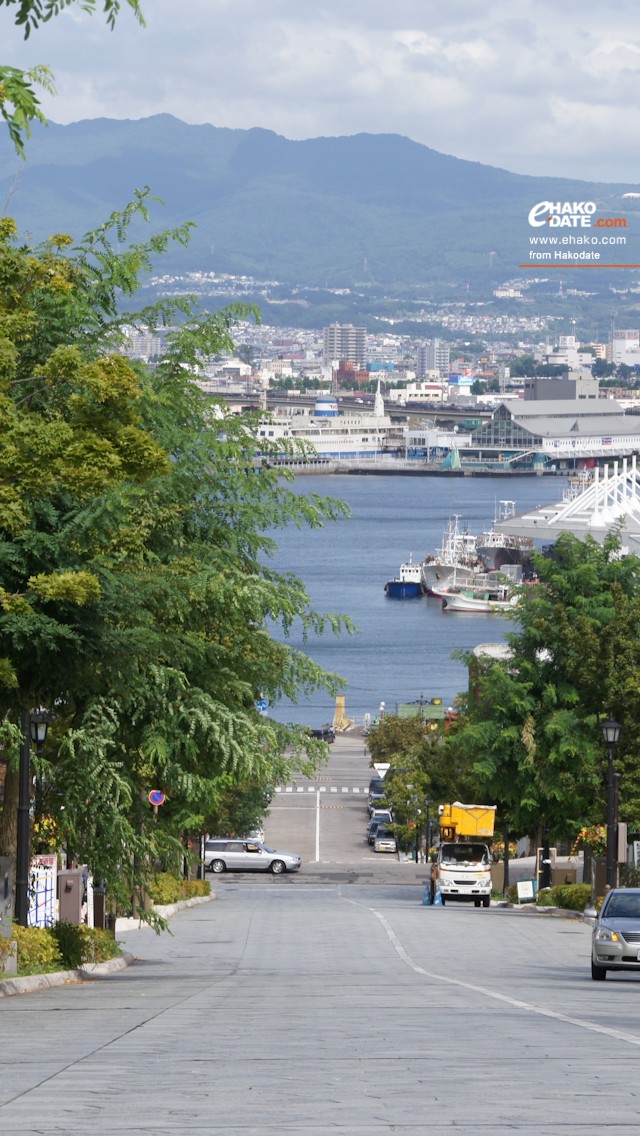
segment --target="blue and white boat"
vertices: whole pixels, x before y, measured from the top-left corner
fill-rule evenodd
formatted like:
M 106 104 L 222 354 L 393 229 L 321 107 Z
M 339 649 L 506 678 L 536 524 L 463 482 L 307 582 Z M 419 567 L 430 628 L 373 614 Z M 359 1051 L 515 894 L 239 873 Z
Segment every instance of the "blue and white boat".
M 388 597 L 405 599 L 410 598 L 416 598 L 423 595 L 425 591 L 422 578 L 422 564 L 414 563 L 410 554 L 409 560 L 401 565 L 397 576 L 385 584 L 385 591 Z

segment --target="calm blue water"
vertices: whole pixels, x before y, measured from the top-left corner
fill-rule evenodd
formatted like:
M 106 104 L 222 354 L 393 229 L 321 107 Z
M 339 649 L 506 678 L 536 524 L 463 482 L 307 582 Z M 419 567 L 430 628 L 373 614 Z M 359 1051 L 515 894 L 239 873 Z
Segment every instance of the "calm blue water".
M 347 714 L 360 719 L 368 713 L 375 717 L 383 700 L 388 712 L 395 712 L 396 703 L 440 696 L 448 706 L 467 685 L 466 667 L 450 657 L 455 649 L 467 650 L 480 643 L 499 641 L 513 626 L 510 620 L 498 615 L 475 613 L 445 613 L 437 599 L 425 597 L 410 601 L 389 599 L 384 592 L 385 581 L 396 575 L 400 564 L 412 553 L 415 561 L 439 547 L 447 517 L 457 512 L 473 534 L 490 527 L 499 501 L 504 498 L 516 500 L 516 512 L 559 499 L 566 484 L 565 478 L 447 478 L 380 476 L 309 475 L 296 479 L 295 492 L 314 492 L 347 500 L 353 516 L 315 531 L 290 528 L 275 534 L 280 547 L 272 565 L 301 577 L 316 611 L 347 613 L 359 629 L 359 635 L 334 637 L 331 633 L 303 644 L 299 633 L 288 641 L 302 649 L 324 668 L 344 676 Z M 285 701 L 269 711 L 279 720 L 307 723 L 315 728 L 333 719 L 334 703 L 328 694 L 320 692 L 294 706 Z

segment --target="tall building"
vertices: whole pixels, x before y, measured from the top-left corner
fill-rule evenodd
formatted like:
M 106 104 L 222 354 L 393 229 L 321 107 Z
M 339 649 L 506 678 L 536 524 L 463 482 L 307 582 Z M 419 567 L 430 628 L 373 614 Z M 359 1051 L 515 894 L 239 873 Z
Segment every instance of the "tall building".
M 349 324 L 341 324 L 335 323 L 323 329 L 323 357 L 325 364 L 334 361 L 352 361 L 359 369 L 364 368 L 366 361 L 366 329 Z
M 450 351 L 449 344 L 440 339 L 436 338 L 418 348 L 417 361 L 417 378 L 423 378 L 430 372 L 436 372 L 442 377 L 448 377 L 450 369 Z

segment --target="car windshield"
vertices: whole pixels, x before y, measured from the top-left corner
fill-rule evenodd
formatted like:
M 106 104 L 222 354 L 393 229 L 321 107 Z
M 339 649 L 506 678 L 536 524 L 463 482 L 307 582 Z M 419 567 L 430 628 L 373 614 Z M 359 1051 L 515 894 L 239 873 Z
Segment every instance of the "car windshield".
M 640 895 L 635 895 L 613 894 L 609 899 L 604 914 L 605 918 L 640 919 Z
M 443 864 L 451 863 L 452 864 L 489 863 L 488 849 L 485 845 L 477 843 L 460 843 L 458 844 L 446 844 L 442 845 L 441 860 Z
M 261 846 L 263 850 L 269 853 L 275 853 L 275 851 L 277 851 L 270 847 L 265 844 Z

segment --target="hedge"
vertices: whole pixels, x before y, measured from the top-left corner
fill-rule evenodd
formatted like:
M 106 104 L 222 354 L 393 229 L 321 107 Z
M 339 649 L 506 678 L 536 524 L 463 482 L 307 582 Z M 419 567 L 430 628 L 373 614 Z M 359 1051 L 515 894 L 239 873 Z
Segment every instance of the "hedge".
M 121 952 L 119 945 L 107 931 L 90 928 L 83 924 L 60 923 L 48 928 L 29 927 L 25 928 L 13 923 L 12 937 L 17 943 L 17 966 L 19 975 L 25 975 L 75 969 L 87 963 L 100 962 L 119 956 Z
M 557 886 L 538 892 L 536 900 L 538 906 L 553 906 L 581 912 L 591 903 L 591 885 L 587 883 L 581 884 L 567 884 Z
M 162 905 L 168 905 L 178 902 L 183 899 L 210 895 L 211 889 L 210 882 L 205 880 L 187 880 L 173 876 L 169 873 L 159 873 L 154 878 L 149 889 L 150 897 L 155 904 Z

